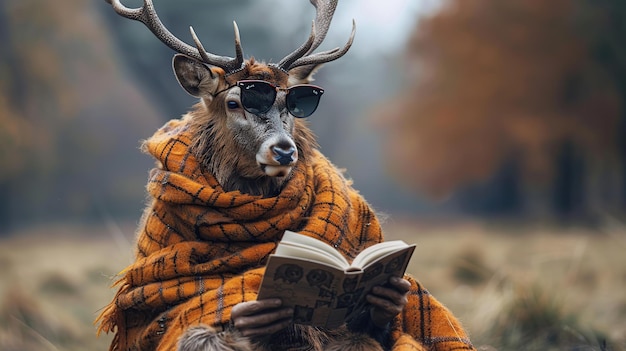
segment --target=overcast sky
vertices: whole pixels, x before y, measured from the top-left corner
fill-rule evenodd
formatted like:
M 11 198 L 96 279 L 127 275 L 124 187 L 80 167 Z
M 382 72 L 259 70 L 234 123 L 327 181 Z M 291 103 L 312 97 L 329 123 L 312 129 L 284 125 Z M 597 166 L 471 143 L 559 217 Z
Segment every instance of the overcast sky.
M 367 43 L 355 43 L 354 49 L 359 51 L 380 50 L 391 50 L 396 49 L 406 41 L 408 34 L 412 31 L 419 16 L 431 13 L 436 10 L 443 0 L 341 0 L 338 5 L 333 23 L 333 32 L 338 36 L 343 34 L 344 38 L 349 33 L 352 17 L 357 21 L 357 35 L 361 38 L 367 38 Z
M 351 50 L 363 54 L 368 54 L 372 51 L 389 50 L 396 50 L 405 43 L 408 35 L 412 31 L 419 16 L 427 15 L 437 10 L 444 0 L 340 0 L 333 19 L 326 41 L 322 44 L 321 49 L 327 49 L 337 46 L 343 46 L 349 35 L 353 19 L 355 19 L 357 27 L 356 40 Z M 276 26 L 283 26 L 285 17 L 301 20 L 304 16 L 312 21 L 315 15 L 313 6 L 309 5 L 307 0 L 300 0 L 303 6 L 285 6 L 288 2 L 293 0 L 267 0 L 263 1 L 253 2 L 252 13 L 263 18 L 271 18 Z M 303 7 L 308 12 L 302 13 Z M 275 10 L 280 7 L 280 11 Z

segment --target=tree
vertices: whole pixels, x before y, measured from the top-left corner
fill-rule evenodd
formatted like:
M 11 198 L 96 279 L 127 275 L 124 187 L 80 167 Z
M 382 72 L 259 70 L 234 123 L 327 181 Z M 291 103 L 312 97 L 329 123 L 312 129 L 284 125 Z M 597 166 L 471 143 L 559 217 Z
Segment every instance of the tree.
M 391 156 L 389 162 L 396 174 L 412 187 L 436 196 L 445 196 L 468 185 L 487 181 L 506 166 L 514 165 L 523 189 L 534 189 L 545 202 L 553 194 L 552 207 L 557 210 L 559 201 L 565 201 L 563 211 L 575 211 L 579 201 L 607 202 L 605 192 L 615 192 L 614 174 L 626 165 L 623 149 L 626 93 L 625 27 L 626 7 L 620 0 L 589 1 L 583 0 L 451 0 L 439 13 L 418 22 L 407 49 L 407 86 L 403 94 L 385 107 L 384 126 L 389 136 L 386 145 Z M 620 206 L 626 205 L 625 196 Z M 585 174 L 571 172 L 576 169 Z
M 58 220 L 64 218 L 97 218 L 99 206 L 105 206 L 109 212 L 141 211 L 145 171 L 152 162 L 146 157 L 128 150 L 137 150 L 139 140 L 149 135 L 159 124 L 161 117 L 148 105 L 144 96 L 120 74 L 106 31 L 92 3 L 78 0 L 60 0 L 53 4 L 37 0 L 11 1 L 0 2 L 0 41 L 4 44 L 0 54 L 0 174 L 0 234 L 9 227 L 42 220 Z M 139 186 L 126 184 L 134 179 Z

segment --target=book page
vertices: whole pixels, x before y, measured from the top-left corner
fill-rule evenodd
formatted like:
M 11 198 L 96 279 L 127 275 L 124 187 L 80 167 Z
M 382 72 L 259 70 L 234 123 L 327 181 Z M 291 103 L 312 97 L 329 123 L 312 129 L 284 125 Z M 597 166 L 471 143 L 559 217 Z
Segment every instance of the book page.
M 281 298 L 284 307 L 294 307 L 294 322 L 301 324 L 308 324 L 333 328 L 342 324 L 348 311 L 348 303 L 337 300 L 343 295 L 343 286 L 346 275 L 344 271 L 333 266 L 294 258 L 271 255 L 266 268 L 266 272 L 260 287 L 257 299 L 275 298 Z M 346 276 L 358 277 L 361 272 L 355 272 Z M 358 283 L 358 278 L 351 278 Z
M 338 269 L 344 270 L 346 267 L 346 263 L 329 254 L 326 252 L 314 247 L 307 246 L 297 243 L 286 243 L 282 242 L 277 247 L 274 255 L 285 257 L 295 257 L 318 262 L 333 266 Z
M 257 299 L 274 298 L 281 298 L 285 307 L 293 307 L 295 312 L 294 321 L 300 324 L 307 324 L 329 328 L 337 328 L 367 306 L 365 295 L 376 285 L 386 285 L 390 276 L 402 276 L 416 246 L 403 244 L 404 248 L 397 251 L 389 252 L 370 263 L 362 270 L 352 270 L 346 271 L 338 268 L 332 264 L 315 262 L 306 258 L 288 257 L 274 254 L 270 256 L 259 291 Z
M 392 241 L 388 241 L 379 243 L 368 247 L 358 254 L 355 258 L 351 264 L 352 267 L 357 267 L 362 268 L 366 266 L 370 263 L 390 253 L 391 252 L 399 250 L 408 246 L 410 246 L 403 241 L 399 240 Z
M 363 272 L 360 276 L 355 292 L 354 299 L 351 303 L 350 308 L 345 318 L 348 321 L 362 309 L 367 308 L 368 304 L 365 298 L 366 294 L 370 292 L 373 287 L 378 285 L 383 286 L 388 284 L 389 278 L 393 276 L 402 277 L 405 272 L 411 257 L 415 249 L 415 245 L 409 245 L 399 251 L 388 252 L 386 256 L 379 257 L 376 261 L 370 263 L 364 267 Z
M 277 250 L 281 250 L 280 246 L 298 246 L 313 250 L 319 253 L 322 253 L 329 256 L 332 256 L 331 260 L 337 263 L 336 267 L 344 269 L 349 266 L 349 263 L 343 255 L 330 245 L 318 239 L 314 238 L 287 230 L 284 234 Z M 301 257 L 298 255 L 290 255 L 287 251 L 283 251 L 280 255 Z

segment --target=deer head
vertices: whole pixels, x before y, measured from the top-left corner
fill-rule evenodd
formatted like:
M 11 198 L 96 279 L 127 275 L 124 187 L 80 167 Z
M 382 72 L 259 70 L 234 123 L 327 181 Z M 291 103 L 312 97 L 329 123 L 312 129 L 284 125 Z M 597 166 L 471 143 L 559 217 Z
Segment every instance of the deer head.
M 235 38 L 235 57 L 218 56 L 207 52 L 191 27 L 190 32 L 196 47 L 190 45 L 175 37 L 160 21 L 151 0 L 144 0 L 142 8 L 127 8 L 118 0 L 107 0 L 118 14 L 143 23 L 164 43 L 177 52 L 173 59 L 173 67 L 177 80 L 186 92 L 201 100 L 187 116 L 193 133 L 192 150 L 206 171 L 214 175 L 226 192 L 236 190 L 256 195 L 271 196 L 277 193 L 297 162 L 304 160 L 315 146 L 315 139 L 303 120 L 314 112 L 324 89 L 310 84 L 314 73 L 320 65 L 341 58 L 351 46 L 355 32 L 354 20 L 350 39 L 343 47 L 321 52 L 313 53 L 325 38 L 337 4 L 337 0 L 310 0 L 316 9 L 316 16 L 308 41 L 277 63 L 262 63 L 252 58 L 244 60 L 238 27 L 234 22 Z

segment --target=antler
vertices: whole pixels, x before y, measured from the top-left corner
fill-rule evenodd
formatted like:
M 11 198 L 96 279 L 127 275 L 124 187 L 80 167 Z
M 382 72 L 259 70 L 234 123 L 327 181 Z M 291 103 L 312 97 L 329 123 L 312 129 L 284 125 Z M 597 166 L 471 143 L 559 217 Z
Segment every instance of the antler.
M 232 58 L 227 56 L 218 56 L 205 51 L 194 31 L 192 27 L 190 27 L 191 34 L 196 46 L 195 48 L 174 36 L 163 24 L 159 19 L 153 4 L 151 0 L 143 0 L 143 6 L 140 8 L 129 8 L 123 5 L 120 0 L 104 0 L 109 3 L 118 14 L 129 19 L 140 21 L 150 29 L 155 36 L 174 51 L 187 55 L 205 63 L 222 68 L 228 73 L 238 70 L 243 66 L 243 52 L 240 41 L 238 26 L 234 22 L 235 38 L 235 49 L 236 57 Z
M 355 21 L 353 20 L 352 32 L 348 41 L 342 48 L 338 48 L 314 54 L 311 54 L 323 41 L 329 29 L 337 4 L 338 0 L 309 0 L 316 7 L 316 17 L 312 27 L 311 33 L 308 39 L 304 44 L 281 60 L 277 65 L 281 69 L 288 71 L 293 68 L 300 66 L 315 64 L 321 64 L 335 60 L 343 56 L 348 51 L 352 44 L 354 38 L 356 27 Z

